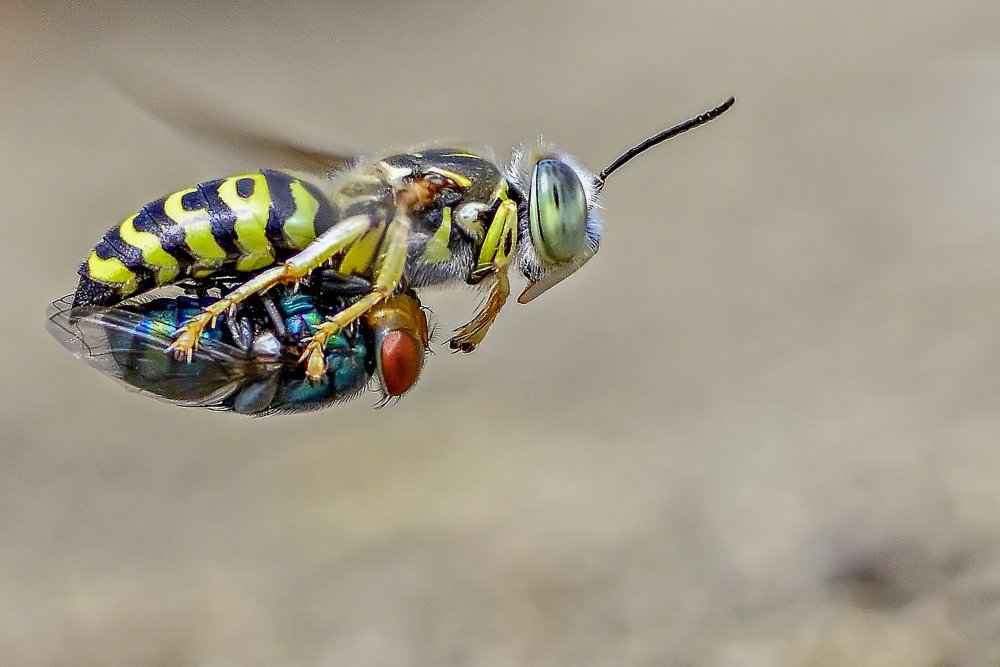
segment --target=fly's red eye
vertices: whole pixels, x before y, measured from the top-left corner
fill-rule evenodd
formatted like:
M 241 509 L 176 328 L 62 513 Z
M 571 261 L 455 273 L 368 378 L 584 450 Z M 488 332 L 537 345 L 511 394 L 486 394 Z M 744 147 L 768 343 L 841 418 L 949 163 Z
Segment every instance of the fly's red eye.
M 424 360 L 424 349 L 411 335 L 403 331 L 397 330 L 387 333 L 382 342 L 379 352 L 381 360 L 380 368 L 385 391 L 390 396 L 401 396 L 415 384 L 419 376 Z

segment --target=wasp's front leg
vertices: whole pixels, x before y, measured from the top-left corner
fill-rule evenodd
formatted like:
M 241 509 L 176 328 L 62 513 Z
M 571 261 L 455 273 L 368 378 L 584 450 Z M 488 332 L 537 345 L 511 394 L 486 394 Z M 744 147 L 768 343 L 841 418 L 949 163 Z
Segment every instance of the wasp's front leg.
M 403 207 L 398 207 L 394 217 L 387 230 L 385 240 L 385 250 L 376 272 L 374 284 L 372 291 L 318 326 L 299 359 L 306 363 L 306 378 L 313 382 L 321 380 L 326 371 L 325 347 L 328 339 L 360 317 L 377 304 L 392 295 L 400 284 L 406 265 L 411 223 L 409 216 Z
M 239 303 L 278 284 L 298 282 L 323 263 L 358 239 L 370 228 L 372 221 L 367 215 L 359 215 L 343 220 L 319 236 L 304 249 L 281 264 L 266 270 L 240 285 L 230 293 L 208 306 L 185 324 L 167 350 L 173 353 L 176 358 L 190 361 L 205 328 L 214 327 L 218 317 L 228 312 L 233 313 Z
M 493 280 L 485 301 L 471 321 L 457 330 L 449 343 L 451 349 L 468 353 L 473 351 L 482 341 L 504 305 L 510 293 L 508 275 L 511 258 L 517 239 L 517 206 L 513 201 L 505 200 L 500 205 L 491 223 L 479 255 L 477 266 L 470 277 L 470 282 L 477 282 L 489 277 Z

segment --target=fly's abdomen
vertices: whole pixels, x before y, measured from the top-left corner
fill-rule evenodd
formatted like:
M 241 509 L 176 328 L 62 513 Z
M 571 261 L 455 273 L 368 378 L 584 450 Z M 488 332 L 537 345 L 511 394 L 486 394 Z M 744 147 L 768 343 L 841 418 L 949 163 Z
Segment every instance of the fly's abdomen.
M 74 296 L 74 305 L 111 305 L 129 296 L 157 286 L 169 284 L 185 278 L 202 278 L 221 271 L 251 273 L 269 266 L 293 252 L 304 248 L 339 219 L 338 213 L 325 196 L 313 185 L 282 172 L 263 170 L 257 172 L 202 183 L 153 202 L 108 231 L 80 267 L 81 280 Z
M 172 300 L 159 299 L 144 305 L 141 312 L 132 322 L 131 328 L 109 326 L 106 330 L 108 349 L 116 365 L 121 379 L 129 385 L 173 401 L 192 401 L 213 393 L 234 382 L 225 365 L 200 357 L 189 363 L 177 360 L 164 351 L 161 341 L 172 337 L 188 318 L 197 313 L 202 305 L 197 299 L 183 296 Z M 203 333 L 202 342 L 221 342 L 224 328 L 220 327 Z

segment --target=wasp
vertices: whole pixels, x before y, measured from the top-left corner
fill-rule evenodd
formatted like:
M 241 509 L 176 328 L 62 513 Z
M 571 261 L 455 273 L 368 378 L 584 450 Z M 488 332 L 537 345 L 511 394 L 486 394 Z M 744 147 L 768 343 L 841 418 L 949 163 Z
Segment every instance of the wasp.
M 293 291 L 281 285 L 267 294 L 242 301 L 231 311 L 220 315 L 217 327 L 204 330 L 191 360 L 179 360 L 165 350 L 184 324 L 214 300 L 203 286 L 186 283 L 180 293 L 143 300 L 131 300 L 113 307 L 73 306 L 70 296 L 54 303 L 50 310 L 49 329 L 62 344 L 91 365 L 130 387 L 170 402 L 257 416 L 281 412 L 301 412 L 320 408 L 356 397 L 375 379 L 385 401 L 402 395 L 416 383 L 426 357 L 429 325 L 420 302 L 412 292 L 399 292 L 368 310 L 364 317 L 327 339 L 323 352 L 326 370 L 322 378 L 307 380 L 298 361 L 304 343 L 324 320 L 351 305 L 354 289 L 318 278 Z M 231 281 L 224 279 L 214 281 L 223 295 L 231 286 Z
M 299 355 L 308 380 L 318 382 L 327 374 L 327 346 L 332 338 L 402 291 L 437 285 L 468 284 L 485 288 L 487 297 L 469 322 L 455 330 L 450 348 L 471 353 L 483 340 L 510 295 L 509 271 L 512 265 L 529 281 L 517 301 L 527 304 L 574 273 L 599 251 L 603 227 L 599 214 L 601 194 L 609 176 L 628 161 L 657 144 L 718 117 L 735 103 L 732 97 L 715 108 L 649 138 L 620 155 L 599 173 L 591 172 L 573 158 L 546 144 L 514 150 L 504 166 L 482 153 L 458 147 L 426 147 L 365 160 L 352 155 L 304 151 L 264 137 L 243 137 L 255 144 L 309 157 L 319 181 L 268 168 L 202 183 L 151 202 L 107 232 L 79 268 L 80 279 L 72 306 L 111 306 L 128 297 L 183 280 L 203 281 L 218 275 L 238 276 L 241 282 L 218 299 L 203 306 L 180 326 L 166 348 L 177 358 L 191 360 L 205 335 L 225 315 L 232 316 L 242 303 L 281 285 L 296 287 L 320 268 L 367 282 L 372 288 L 317 325 Z

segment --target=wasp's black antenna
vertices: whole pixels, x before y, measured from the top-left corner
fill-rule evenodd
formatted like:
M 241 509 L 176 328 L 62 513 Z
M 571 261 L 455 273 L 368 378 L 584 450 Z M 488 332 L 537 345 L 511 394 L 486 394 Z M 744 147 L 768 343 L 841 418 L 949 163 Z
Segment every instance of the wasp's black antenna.
M 630 149 L 617 158 L 597 176 L 599 185 L 602 188 L 608 176 L 627 162 L 639 154 L 660 143 L 712 120 L 716 118 L 729 109 L 735 103 L 735 97 L 730 98 L 718 106 L 694 118 L 690 119 L 649 138 Z

